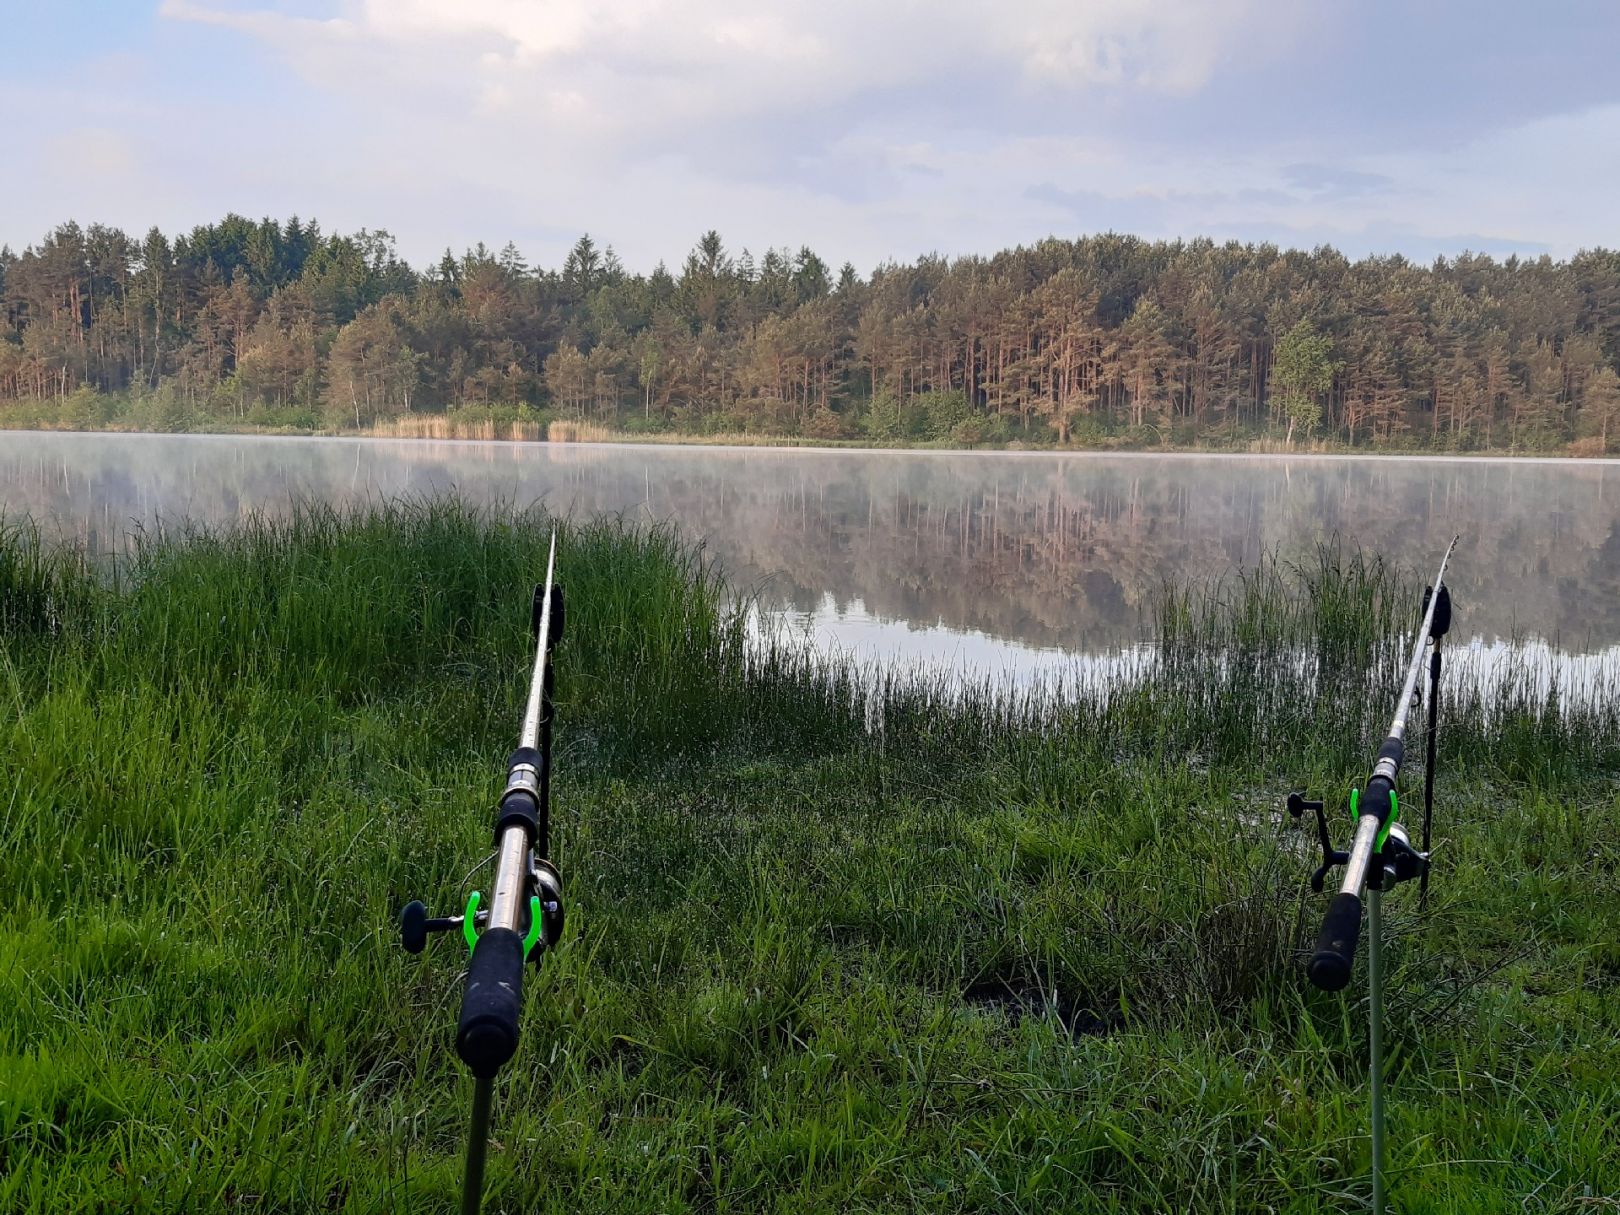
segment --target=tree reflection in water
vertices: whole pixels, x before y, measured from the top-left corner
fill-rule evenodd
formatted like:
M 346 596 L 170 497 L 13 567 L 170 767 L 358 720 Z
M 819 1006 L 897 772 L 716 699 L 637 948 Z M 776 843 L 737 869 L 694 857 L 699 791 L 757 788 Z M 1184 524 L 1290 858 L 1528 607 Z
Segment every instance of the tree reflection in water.
M 479 501 L 546 502 L 556 509 L 670 522 L 704 543 L 737 587 L 758 591 L 761 606 L 826 642 L 869 654 L 1010 673 L 1027 681 L 1083 655 L 1113 663 L 1153 636 L 1152 614 L 1165 579 L 1216 580 L 1273 553 L 1285 560 L 1306 556 L 1335 535 L 1421 573 L 1452 533 L 1462 534 L 1452 582 L 1476 660 L 1487 663 L 1503 638 L 1540 639 L 1555 666 L 1563 655 L 1613 666 L 1620 639 L 1620 463 L 1386 458 L 815 451 L 774 449 L 503 444 L 12 432 L 0 434 L 0 509 L 44 519 L 102 551 L 117 547 L 133 527 L 196 521 L 218 526 L 255 509 L 280 510 L 300 496 L 332 501 L 451 490 Z

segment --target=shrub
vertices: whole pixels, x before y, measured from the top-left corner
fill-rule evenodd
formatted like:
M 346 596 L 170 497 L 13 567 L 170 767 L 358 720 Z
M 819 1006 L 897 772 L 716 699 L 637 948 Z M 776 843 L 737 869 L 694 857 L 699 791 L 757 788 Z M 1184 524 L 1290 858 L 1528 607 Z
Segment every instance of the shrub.
M 807 437 L 825 440 L 845 439 L 851 437 L 852 429 L 843 416 L 827 407 L 821 407 L 809 414 L 803 423 L 802 432 Z
M 937 440 L 954 440 L 957 426 L 974 419 L 974 415 L 965 395 L 962 391 L 934 391 L 918 395 L 913 401 L 913 405 L 923 416 L 927 437 Z

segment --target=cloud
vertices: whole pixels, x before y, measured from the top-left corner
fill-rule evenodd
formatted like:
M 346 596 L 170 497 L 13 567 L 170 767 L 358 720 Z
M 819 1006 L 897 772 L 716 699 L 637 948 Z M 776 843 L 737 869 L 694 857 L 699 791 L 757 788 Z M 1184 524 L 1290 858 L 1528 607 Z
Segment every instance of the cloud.
M 1135 233 L 1156 233 L 1163 231 L 1172 209 L 1167 198 L 1143 191 L 1117 196 L 1093 189 L 1063 189 L 1048 181 L 1025 189 L 1023 197 L 1033 202 L 1045 204 L 1062 213 L 1066 224 L 1087 231 L 1115 231 Z
M 1432 205 L 1438 185 L 1406 190 L 1389 174 L 1295 163 L 1269 169 L 1262 162 L 1232 167 L 1231 181 L 1272 181 L 1273 185 L 1191 190 L 1145 186 L 1123 193 L 1094 189 L 1063 189 L 1049 181 L 1027 188 L 1022 196 L 1057 213 L 1076 232 L 1110 230 L 1166 239 L 1197 236 L 1309 249 L 1328 244 L 1351 257 L 1400 253 L 1419 263 L 1468 251 L 1499 256 L 1541 254 L 1554 248 L 1548 241 L 1477 231 L 1459 231 L 1444 222 L 1451 217 Z M 1222 181 L 1221 164 L 1188 160 L 1177 166 L 1181 180 Z M 1138 181 L 1152 178 L 1138 170 Z
M 1504 55 L 1490 18 L 1464 24 L 1454 0 L 1414 8 L 1377 0 L 1369 12 L 1320 0 L 885 0 L 318 0 L 163 0 L 152 36 L 117 73 L 80 61 L 28 79 L 34 57 L 21 45 L 0 103 L 40 117 L 3 136 L 6 163 L 38 186 L 15 203 L 0 239 L 27 240 L 67 212 L 140 230 L 206 221 L 224 210 L 318 216 L 328 228 L 388 227 L 418 264 L 450 246 L 515 239 L 533 263 L 555 265 L 580 230 L 614 243 L 632 267 L 678 260 L 701 231 L 717 226 L 734 248 L 810 244 L 833 262 L 989 252 L 1010 244 L 1111 228 L 1152 237 L 1211 236 L 1428 256 L 1437 249 L 1571 250 L 1612 236 L 1612 199 L 1620 190 L 1620 86 L 1607 74 L 1576 69 L 1613 41 L 1579 37 L 1549 17 L 1513 41 L 1518 90 L 1484 94 L 1468 80 Z M 1477 0 L 1500 18 L 1507 0 Z
M 1128 83 L 1178 92 L 1196 87 L 1209 78 L 1222 49 L 1259 17 L 1253 0 L 1032 0 L 1013 13 L 994 0 L 902 0 L 882 5 L 836 0 L 810 5 L 787 0 L 556 0 L 541 5 L 527 0 L 365 0 L 356 23 L 374 35 L 399 41 L 487 37 L 504 46 L 512 62 L 554 65 L 565 56 L 619 59 L 685 79 L 695 71 L 720 68 L 804 73 L 805 79 L 778 83 L 804 84 L 836 93 L 869 83 L 935 73 L 943 51 L 956 61 L 971 53 L 1003 62 L 1029 77 L 1067 86 Z
M 545 0 L 356 0 L 300 17 L 222 0 L 165 0 L 160 13 L 172 22 L 236 32 L 292 67 L 305 82 L 343 103 L 332 130 L 364 129 L 364 140 L 345 139 L 343 162 L 369 179 L 431 174 L 508 207 L 600 232 L 612 221 L 637 224 L 642 233 L 613 232 L 628 257 L 654 243 L 669 257 L 667 225 L 675 215 L 691 214 L 691 237 L 756 201 L 737 242 L 798 244 L 841 220 L 840 245 L 863 262 L 913 251 L 894 248 L 894 234 L 951 245 L 961 239 L 946 164 L 962 163 L 940 146 L 975 147 L 1042 132 L 1059 112 L 1088 111 L 1084 125 L 1106 128 L 1109 107 L 1143 96 L 1181 97 L 1203 86 L 1228 54 L 1251 55 L 1292 23 L 1266 16 L 1257 0 L 1023 0 L 1011 14 L 1004 0 L 821 0 Z M 659 204 L 651 218 L 626 194 L 645 187 Z M 810 226 L 794 231 L 788 218 L 798 215 Z
M 1317 164 L 1293 164 L 1284 167 L 1283 175 L 1289 186 L 1313 197 L 1335 196 L 1343 198 L 1381 193 L 1391 190 L 1395 185 L 1394 179 L 1384 174 L 1365 172 L 1342 167 L 1334 167 Z
M 1008 98 L 1099 90 L 1185 95 L 1208 81 L 1228 49 L 1260 40 L 1267 23 L 1256 0 L 1026 0 L 1013 15 L 998 0 L 903 0 L 877 5 L 850 0 L 545 0 L 365 0 L 318 19 L 188 0 L 164 0 L 166 18 L 230 28 L 271 45 L 308 76 L 330 87 L 401 93 L 403 102 L 451 90 L 473 98 L 479 112 L 552 137 L 636 147 L 706 123 L 733 129 L 789 117 L 800 135 L 819 112 L 834 124 L 844 122 L 849 108 L 869 100 L 1005 112 Z
M 1065 86 L 1126 83 L 1174 94 L 1191 94 L 1210 80 L 1234 37 L 1263 23 L 1261 5 L 1247 0 L 1208 0 L 1202 3 L 1164 3 L 1157 0 L 1102 0 L 1082 4 L 1069 0 L 1046 0 L 1010 20 L 1006 4 L 983 4 L 971 25 L 983 29 L 1014 31 L 1006 36 L 1027 76 Z
M 1227 239 L 1305 249 L 1329 245 L 1353 259 L 1400 254 L 1416 264 L 1426 264 L 1440 257 L 1453 258 L 1465 252 L 1495 256 L 1536 256 L 1553 251 L 1547 242 L 1490 235 L 1478 232 L 1430 231 L 1417 224 L 1373 220 L 1365 224 L 1296 226 L 1278 222 L 1229 225 L 1214 235 Z
M 1176 237 L 1213 234 L 1212 220 L 1222 216 L 1270 213 L 1295 205 L 1297 196 L 1281 189 L 1244 187 L 1227 190 L 1214 189 L 1198 191 L 1140 188 L 1123 194 L 1091 189 L 1062 189 L 1048 181 L 1025 189 L 1023 197 L 1064 213 L 1074 226 L 1083 231 L 1107 230 L 1152 236 Z

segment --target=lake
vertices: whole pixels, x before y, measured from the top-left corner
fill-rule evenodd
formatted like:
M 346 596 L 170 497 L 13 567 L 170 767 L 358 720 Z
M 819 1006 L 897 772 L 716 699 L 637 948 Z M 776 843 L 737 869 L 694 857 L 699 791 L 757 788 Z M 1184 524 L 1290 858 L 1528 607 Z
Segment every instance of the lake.
M 1080 667 L 1111 669 L 1152 642 L 1154 608 L 1166 578 L 1210 580 L 1253 565 L 1265 554 L 1299 559 L 1330 538 L 1383 553 L 1424 580 L 1453 534 L 1462 536 L 1448 579 L 1458 606 L 1456 639 L 1487 665 L 1516 643 L 1571 680 L 1620 670 L 1620 461 L 1149 454 L 961 453 L 0 432 L 0 510 L 31 515 L 103 552 L 116 549 L 136 526 L 187 520 L 216 525 L 308 496 L 336 502 L 452 490 L 482 501 L 544 502 L 555 510 L 669 523 L 703 543 L 739 589 L 757 592 L 762 617 L 815 643 L 868 657 L 1036 681 Z

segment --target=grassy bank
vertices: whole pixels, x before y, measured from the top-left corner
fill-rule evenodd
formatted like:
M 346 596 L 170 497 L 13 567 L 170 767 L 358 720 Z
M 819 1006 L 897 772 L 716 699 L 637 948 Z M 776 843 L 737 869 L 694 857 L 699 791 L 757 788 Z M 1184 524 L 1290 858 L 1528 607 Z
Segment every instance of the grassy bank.
M 669 536 L 568 524 L 560 541 L 570 629 L 561 651 L 555 848 L 571 903 L 565 942 L 527 987 L 523 1047 L 499 1090 L 490 1211 L 1351 1211 L 1365 1198 L 1364 1038 L 1358 1002 L 1314 992 L 1297 965 L 1324 903 L 1304 892 L 1309 834 L 1279 810 L 1289 788 L 1340 792 L 1363 775 L 1395 692 L 1400 632 L 1422 583 L 1345 556 L 1166 596 L 1162 656 L 1132 687 L 1082 689 L 1062 704 L 861 674 L 749 647 L 713 573 Z M 414 960 L 395 944 L 394 915 L 410 896 L 451 909 L 488 844 L 489 811 L 519 714 L 527 657 L 527 583 L 543 562 L 547 520 L 506 521 L 440 501 L 262 523 L 226 536 L 153 539 L 110 574 L 13 527 L 0 541 L 0 1162 L 0 1210 L 422 1211 L 453 1205 L 470 1084 L 450 1048 L 464 956 L 444 937 Z M 1443 738 L 1439 871 L 1427 917 L 1407 890 L 1389 900 L 1392 1188 L 1405 1211 L 1591 1211 L 1620 1191 L 1620 708 L 1532 699 L 1509 681 L 1489 694 L 1457 690 Z

